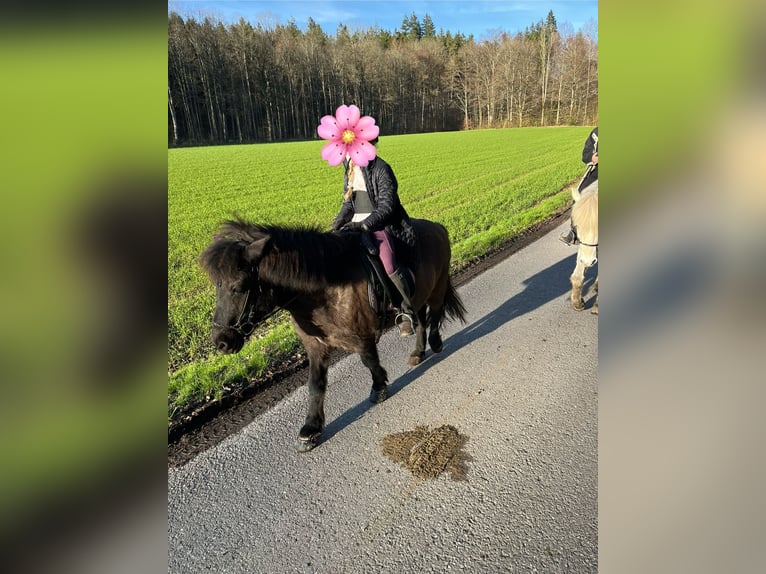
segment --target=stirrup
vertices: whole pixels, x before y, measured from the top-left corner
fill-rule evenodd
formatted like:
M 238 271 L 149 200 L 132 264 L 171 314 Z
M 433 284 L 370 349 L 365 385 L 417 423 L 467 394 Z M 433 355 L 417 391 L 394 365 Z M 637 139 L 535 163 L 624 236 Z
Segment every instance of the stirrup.
M 413 319 L 410 314 L 402 312 L 397 314 L 393 323 L 399 328 L 400 336 L 405 337 L 410 336 L 414 334 L 414 323 Z

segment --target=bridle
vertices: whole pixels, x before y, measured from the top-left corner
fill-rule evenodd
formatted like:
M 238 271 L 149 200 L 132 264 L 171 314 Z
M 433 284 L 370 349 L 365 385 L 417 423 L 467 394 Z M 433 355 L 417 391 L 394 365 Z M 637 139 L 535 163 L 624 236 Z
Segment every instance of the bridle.
M 598 247 L 598 243 L 592 244 L 584 242 L 578 236 L 577 239 L 580 245 L 591 247 Z M 576 230 L 576 226 L 575 229 L 575 234 L 577 233 Z
M 223 329 L 232 329 L 244 338 L 250 337 L 255 328 L 256 323 L 252 320 L 255 312 L 255 306 L 250 306 L 248 311 L 248 302 L 253 289 L 249 289 L 247 292 L 238 318 L 234 325 L 229 326 L 223 325 L 213 320 L 213 326 Z M 262 289 L 259 283 L 258 288 L 260 294 L 262 294 Z M 244 318 L 246 322 L 242 322 Z M 262 320 L 266 318 L 265 316 Z
M 233 325 L 229 326 L 223 325 L 213 320 L 212 322 L 213 326 L 223 329 L 232 329 L 245 339 L 246 339 L 252 334 L 257 324 L 266 320 L 273 316 L 281 309 L 288 305 L 297 298 L 297 294 L 281 305 L 275 305 L 273 309 L 261 317 L 257 321 L 253 321 L 253 317 L 256 309 L 256 305 L 251 305 L 248 311 L 248 302 L 252 292 L 256 289 L 252 288 L 247 291 L 238 319 Z M 256 267 L 254 271 L 259 299 L 263 296 L 263 289 L 258 277 L 258 270 Z
M 594 266 L 597 261 L 598 245 L 598 243 L 593 244 L 587 243 L 585 243 L 580 240 L 580 245 L 583 246 L 591 247 L 596 249 L 596 258 L 595 256 L 590 264 L 586 264 L 587 268 L 588 267 Z M 579 254 L 578 252 L 578 256 L 579 258 Z

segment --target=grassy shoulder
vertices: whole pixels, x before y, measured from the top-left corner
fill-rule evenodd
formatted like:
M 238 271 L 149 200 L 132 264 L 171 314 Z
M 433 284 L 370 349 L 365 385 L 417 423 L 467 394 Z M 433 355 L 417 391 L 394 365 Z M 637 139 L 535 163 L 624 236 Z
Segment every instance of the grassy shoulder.
M 268 329 L 263 329 L 248 340 L 240 352 L 232 355 L 212 355 L 208 359 L 191 363 L 169 374 L 169 394 L 168 415 L 172 421 L 187 412 L 189 408 L 204 402 L 220 399 L 226 393 L 247 385 L 249 380 L 262 377 L 274 366 L 293 356 L 301 350 L 302 345 L 289 320 L 285 313 L 284 317 L 272 323 Z

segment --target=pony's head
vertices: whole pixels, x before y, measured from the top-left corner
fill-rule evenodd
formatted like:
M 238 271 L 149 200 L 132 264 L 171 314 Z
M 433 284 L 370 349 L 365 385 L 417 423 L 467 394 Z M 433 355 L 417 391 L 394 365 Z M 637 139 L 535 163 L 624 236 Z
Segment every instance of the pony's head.
M 217 350 L 226 354 L 238 352 L 243 346 L 245 341 L 252 333 L 256 324 L 274 309 L 273 294 L 260 284 L 258 274 L 258 265 L 268 248 L 270 237 L 266 233 L 256 237 L 252 232 L 252 227 L 247 230 L 239 221 L 228 221 L 222 227 L 220 233 L 213 237 L 213 241 L 201 255 L 200 264 L 207 273 L 216 288 L 216 305 L 213 317 L 211 337 Z

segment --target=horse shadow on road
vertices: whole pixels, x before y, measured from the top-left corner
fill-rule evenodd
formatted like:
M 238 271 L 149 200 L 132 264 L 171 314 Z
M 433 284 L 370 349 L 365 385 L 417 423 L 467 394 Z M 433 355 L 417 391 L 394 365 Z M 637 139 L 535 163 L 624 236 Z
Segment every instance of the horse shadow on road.
M 524 289 L 479 319 L 471 322 L 462 329 L 444 340 L 444 347 L 441 353 L 435 354 L 429 348 L 423 361 L 389 384 L 389 398 L 402 390 L 432 367 L 447 358 L 458 349 L 491 333 L 512 320 L 517 319 L 547 303 L 570 292 L 571 286 L 569 278 L 575 266 L 576 252 L 523 281 Z M 323 429 L 321 442 L 325 442 L 346 427 L 361 417 L 375 405 L 365 400 L 348 410 L 332 421 Z M 598 271 L 598 264 L 587 270 L 582 292 L 587 295 L 586 310 L 592 307 L 594 299 L 591 288 Z M 471 301 L 463 301 L 470 313 Z M 567 301 L 567 311 L 576 313 Z

